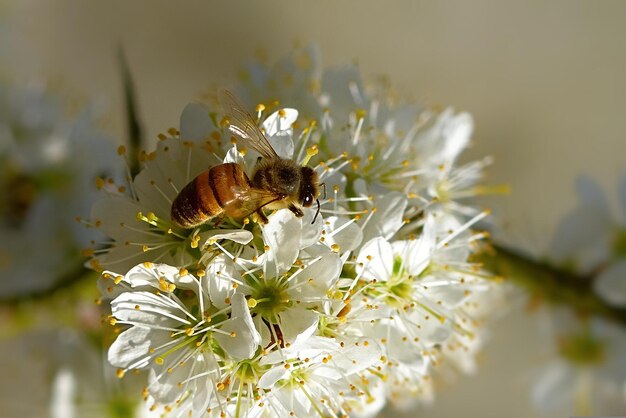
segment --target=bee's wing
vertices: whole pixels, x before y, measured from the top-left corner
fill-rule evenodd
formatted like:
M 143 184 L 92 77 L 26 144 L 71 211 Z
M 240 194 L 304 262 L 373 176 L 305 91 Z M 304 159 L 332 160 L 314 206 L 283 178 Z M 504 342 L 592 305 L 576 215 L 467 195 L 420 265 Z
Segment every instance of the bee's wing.
M 229 121 L 229 131 L 240 138 L 245 145 L 257 151 L 265 158 L 279 158 L 279 157 L 253 118 L 231 92 L 227 90 L 220 90 L 219 95 L 220 103 Z
M 235 195 L 235 199 L 227 203 L 227 207 L 223 208 L 229 212 L 239 217 L 247 216 L 253 213 L 257 210 L 271 203 L 284 198 L 284 196 L 267 190 L 245 187 L 234 187 L 233 191 Z

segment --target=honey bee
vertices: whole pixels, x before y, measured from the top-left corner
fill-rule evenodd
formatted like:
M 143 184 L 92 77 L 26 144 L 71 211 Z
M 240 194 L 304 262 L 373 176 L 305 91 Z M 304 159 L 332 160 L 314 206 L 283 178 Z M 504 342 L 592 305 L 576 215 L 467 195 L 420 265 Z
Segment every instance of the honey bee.
M 184 228 L 193 228 L 214 218 L 230 217 L 240 219 L 256 213 L 261 224 L 269 222 L 262 209 L 278 210 L 286 207 L 298 217 L 304 216 L 302 208 L 310 207 L 317 201 L 317 209 L 313 223 L 320 211 L 319 192 L 320 185 L 317 173 L 311 167 L 298 165 L 295 161 L 280 157 L 273 148 L 253 118 L 230 91 L 220 91 L 220 101 L 229 125 L 228 129 L 244 147 L 253 149 L 261 154 L 255 166 L 250 179 L 246 173 L 243 166 L 237 163 L 225 163 L 214 166 L 200 174 L 182 189 L 173 202 L 171 209 L 171 219 L 177 225 Z

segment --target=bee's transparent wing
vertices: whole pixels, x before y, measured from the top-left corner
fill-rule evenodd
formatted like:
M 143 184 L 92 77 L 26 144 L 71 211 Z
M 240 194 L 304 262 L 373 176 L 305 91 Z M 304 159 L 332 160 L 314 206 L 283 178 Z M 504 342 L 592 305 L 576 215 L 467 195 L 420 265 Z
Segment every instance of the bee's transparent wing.
M 265 158 L 279 158 L 279 157 L 251 115 L 245 109 L 235 96 L 229 90 L 219 90 L 219 100 L 229 124 L 228 130 L 242 140 L 244 145 L 257 151 Z
M 235 216 L 240 217 L 248 216 L 267 205 L 284 198 L 284 196 L 267 190 L 245 187 L 234 187 L 233 191 L 235 195 L 235 199 L 227 203 L 224 209 Z

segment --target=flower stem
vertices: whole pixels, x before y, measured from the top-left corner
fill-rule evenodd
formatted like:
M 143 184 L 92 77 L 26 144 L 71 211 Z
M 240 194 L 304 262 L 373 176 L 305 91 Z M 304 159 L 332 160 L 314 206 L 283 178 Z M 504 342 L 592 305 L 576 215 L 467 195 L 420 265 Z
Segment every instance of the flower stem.
M 618 323 L 626 327 L 626 309 L 612 306 L 608 304 L 594 292 L 592 285 L 595 277 L 591 275 L 581 275 L 557 267 L 545 261 L 535 259 L 516 250 L 506 246 L 493 243 L 491 250 L 485 251 L 478 255 L 478 261 L 483 262 L 483 267 L 528 292 L 534 297 L 544 300 L 555 305 L 568 306 L 580 314 L 600 316 Z

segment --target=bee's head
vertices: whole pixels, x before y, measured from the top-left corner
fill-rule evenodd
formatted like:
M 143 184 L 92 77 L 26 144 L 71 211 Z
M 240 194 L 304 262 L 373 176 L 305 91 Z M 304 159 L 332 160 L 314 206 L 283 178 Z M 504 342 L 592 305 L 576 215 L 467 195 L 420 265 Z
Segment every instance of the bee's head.
M 319 182 L 317 174 L 313 169 L 307 166 L 303 166 L 301 169 L 301 177 L 300 188 L 298 196 L 298 200 L 301 206 L 306 207 L 310 207 L 316 201 L 319 194 Z

